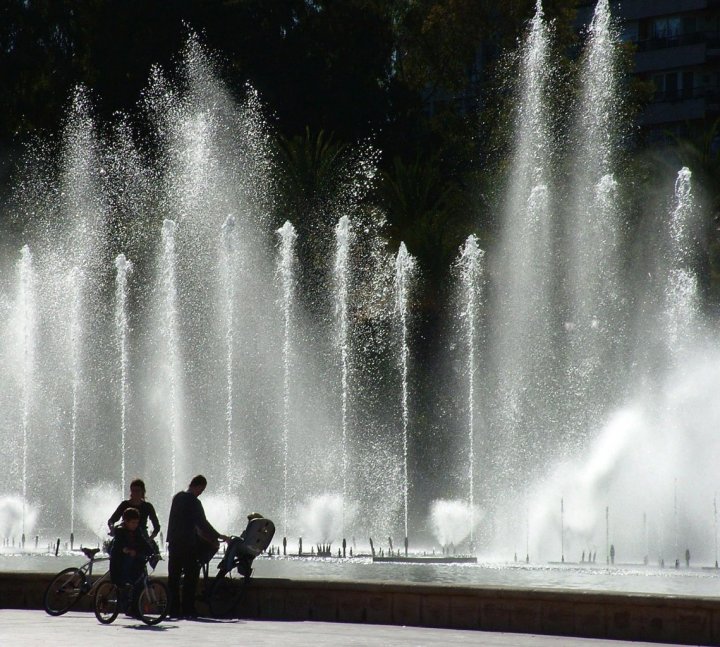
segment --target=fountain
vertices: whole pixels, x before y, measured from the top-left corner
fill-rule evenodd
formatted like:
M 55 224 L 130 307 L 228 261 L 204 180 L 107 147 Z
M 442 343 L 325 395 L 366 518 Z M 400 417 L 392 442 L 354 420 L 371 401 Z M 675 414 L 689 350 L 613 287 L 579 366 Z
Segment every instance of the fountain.
M 710 386 L 719 380 L 720 344 L 703 311 L 695 270 L 697 213 L 690 170 L 680 170 L 672 204 L 646 227 L 660 233 L 653 239 L 633 241 L 621 207 L 624 183 L 617 157 L 623 129 L 614 107 L 619 87 L 613 61 L 617 38 L 604 0 L 597 8 L 583 59 L 581 97 L 563 132 L 552 119 L 549 97 L 556 80 L 549 53 L 553 38 L 539 3 L 520 52 L 514 137 L 496 241 L 467 237 L 455 266 L 456 298 L 443 316 L 452 323 L 444 342 L 452 379 L 420 379 L 437 368 L 414 361 L 423 339 L 414 333 L 419 309 L 414 288 L 422 273 L 404 243 L 391 255 L 382 212 L 357 198 L 368 195 L 375 172 L 373 155 L 362 158 L 315 230 L 300 221 L 287 222 L 275 194 L 276 167 L 260 101 L 253 89 L 238 102 L 223 85 L 209 55 L 191 38 L 178 76 L 154 69 L 141 109 L 151 142 L 135 142 L 126 116 L 113 129 L 98 128 L 85 92 L 75 98 L 53 169 L 41 164 L 25 177 L 15 199 L 25 247 L 3 263 L 19 270 L 0 275 L 0 308 L 12 320 L 0 329 L 0 352 L 7 370 L 0 378 L 0 441 L 4 455 L 14 456 L 12 473 L 0 476 L 5 533 L 34 531 L 52 539 L 66 531 L 93 542 L 122 485 L 135 474 L 146 477 L 152 501 L 164 519 L 171 496 L 199 471 L 208 475 L 207 509 L 233 527 L 252 509 L 281 520 L 284 537 L 338 546 L 354 537 L 354 555 L 393 537 L 411 540 L 413 551 L 468 547 L 476 558 L 508 562 L 519 544 L 536 563 L 566 557 L 565 568 L 583 552 L 610 544 L 639 564 L 691 547 L 699 563 L 717 561 L 717 530 L 709 522 L 720 407 Z

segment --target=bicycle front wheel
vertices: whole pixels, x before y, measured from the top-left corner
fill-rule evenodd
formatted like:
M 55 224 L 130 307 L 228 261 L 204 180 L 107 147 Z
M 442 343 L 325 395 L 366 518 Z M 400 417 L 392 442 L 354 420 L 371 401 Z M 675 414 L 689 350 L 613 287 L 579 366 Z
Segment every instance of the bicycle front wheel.
M 151 580 L 145 586 L 138 597 L 138 616 L 146 625 L 155 625 L 162 621 L 166 617 L 168 610 L 168 594 L 167 589 L 164 583 L 159 581 Z
M 230 572 L 220 571 L 216 576 L 211 588 L 209 598 L 209 603 L 210 611 L 213 617 L 222 618 L 234 616 L 247 583 L 247 578 Z
M 88 588 L 85 575 L 80 569 L 73 567 L 69 567 L 59 572 L 51 582 L 44 593 L 44 607 L 47 613 L 52 616 L 58 616 L 67 612 L 79 599 Z
M 94 600 L 94 612 L 99 622 L 103 624 L 110 624 L 117 618 L 120 608 L 120 603 L 119 599 L 120 591 L 116 585 L 109 581 L 104 581 L 97 588 Z

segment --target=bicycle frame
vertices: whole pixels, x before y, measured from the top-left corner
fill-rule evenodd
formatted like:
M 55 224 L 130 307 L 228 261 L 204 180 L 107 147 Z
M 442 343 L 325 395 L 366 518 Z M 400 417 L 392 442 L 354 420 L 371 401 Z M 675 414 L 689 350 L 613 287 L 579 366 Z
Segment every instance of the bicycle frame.
M 108 558 L 96 558 L 99 549 L 82 548 L 82 552 L 89 559 L 78 567 L 68 567 L 56 574 L 48 585 L 43 597 L 43 604 L 47 613 L 52 616 L 58 616 L 65 613 L 84 596 L 95 592 L 100 583 L 109 579 L 109 571 L 94 581 L 93 574 L 95 562 L 108 561 Z
M 85 583 L 83 587 L 82 594 L 88 594 L 92 591 L 103 581 L 110 578 L 110 570 L 106 571 L 102 576 L 93 581 L 93 568 L 96 563 L 105 562 L 109 562 L 109 557 L 98 557 L 94 554 L 91 555 L 86 563 L 79 567 L 80 572 L 83 574 Z M 85 549 L 82 550 L 87 557 L 89 553 L 85 553 Z

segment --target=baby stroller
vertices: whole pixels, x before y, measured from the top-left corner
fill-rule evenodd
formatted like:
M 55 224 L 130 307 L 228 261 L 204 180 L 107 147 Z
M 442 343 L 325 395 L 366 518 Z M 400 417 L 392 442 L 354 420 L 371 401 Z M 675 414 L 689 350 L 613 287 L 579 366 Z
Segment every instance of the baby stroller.
M 217 566 L 218 572 L 212 580 L 209 575 L 209 560 L 203 564 L 203 568 L 206 596 L 211 615 L 215 617 L 231 617 L 235 612 L 252 573 L 252 564 L 255 558 L 269 547 L 276 528 L 271 520 L 250 514 L 249 521 L 244 532 L 238 537 L 234 536 L 229 539 L 225 553 Z

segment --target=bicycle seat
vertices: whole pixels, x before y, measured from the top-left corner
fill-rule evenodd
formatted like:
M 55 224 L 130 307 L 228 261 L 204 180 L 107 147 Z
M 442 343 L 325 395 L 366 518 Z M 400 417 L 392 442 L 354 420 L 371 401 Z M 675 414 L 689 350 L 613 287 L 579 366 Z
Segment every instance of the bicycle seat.
M 92 560 L 97 553 L 102 549 L 96 548 L 86 548 L 86 547 L 81 549 L 84 554 L 90 559 Z

